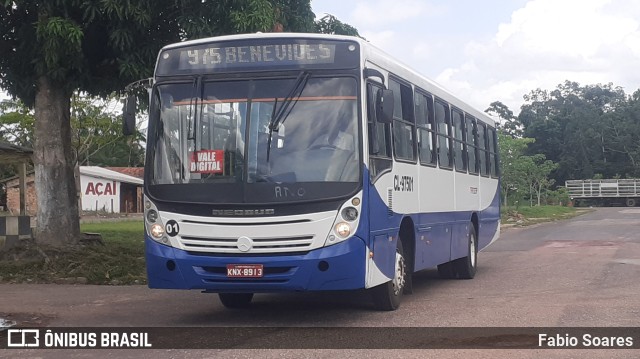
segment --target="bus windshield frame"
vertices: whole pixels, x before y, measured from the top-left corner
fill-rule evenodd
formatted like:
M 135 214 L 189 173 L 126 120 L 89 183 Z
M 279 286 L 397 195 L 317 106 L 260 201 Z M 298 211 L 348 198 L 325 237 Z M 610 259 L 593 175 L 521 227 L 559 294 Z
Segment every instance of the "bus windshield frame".
M 304 83 L 299 82 L 301 71 L 271 72 L 240 76 L 182 76 L 156 82 L 152 90 L 148 143 L 145 191 L 152 199 L 169 202 L 209 204 L 218 205 L 269 205 L 281 203 L 298 203 L 329 200 L 352 195 L 362 188 L 362 134 L 360 102 L 360 80 L 355 71 L 304 71 Z M 279 116 L 278 125 L 270 135 L 269 127 L 275 116 L 283 107 L 285 112 Z

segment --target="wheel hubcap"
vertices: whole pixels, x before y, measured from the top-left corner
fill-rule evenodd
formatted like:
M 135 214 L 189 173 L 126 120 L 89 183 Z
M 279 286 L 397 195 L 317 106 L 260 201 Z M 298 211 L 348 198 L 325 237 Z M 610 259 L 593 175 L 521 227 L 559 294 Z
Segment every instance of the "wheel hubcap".
M 471 264 L 472 268 L 476 266 L 476 239 L 474 235 L 470 235 L 470 253 L 469 253 L 471 260 Z
M 405 281 L 405 264 L 404 259 L 400 253 L 396 253 L 395 274 L 392 282 L 393 284 L 394 295 L 399 295 L 404 287 Z

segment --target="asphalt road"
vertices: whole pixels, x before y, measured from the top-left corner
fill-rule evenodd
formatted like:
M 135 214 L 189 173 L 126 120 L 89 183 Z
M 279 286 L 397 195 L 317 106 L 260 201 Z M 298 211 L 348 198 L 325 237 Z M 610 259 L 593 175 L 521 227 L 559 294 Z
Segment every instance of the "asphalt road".
M 376 312 L 367 293 L 362 291 L 343 293 L 262 294 L 255 297 L 252 307 L 246 310 L 226 310 L 219 302 L 217 296 L 190 291 L 171 291 L 151 290 L 143 286 L 33 285 L 0 285 L 0 317 L 14 320 L 25 326 L 52 327 L 122 327 L 215 326 L 220 327 L 256 326 L 283 327 L 372 327 L 372 333 L 389 332 L 393 338 L 394 327 L 640 327 L 640 234 L 640 208 L 602 208 L 570 220 L 503 230 L 501 239 L 479 254 L 478 272 L 474 280 L 442 280 L 433 269 L 414 275 L 414 294 L 405 296 L 400 310 L 392 312 Z M 32 358 L 37 357 L 54 357 L 67 358 L 104 356 L 157 358 L 242 357 L 411 357 L 538 358 L 639 358 L 640 350 L 375 350 L 297 350 L 293 349 L 271 350 L 174 350 L 82 350 L 72 351 L 50 350 L 13 350 L 0 352 L 0 357 Z

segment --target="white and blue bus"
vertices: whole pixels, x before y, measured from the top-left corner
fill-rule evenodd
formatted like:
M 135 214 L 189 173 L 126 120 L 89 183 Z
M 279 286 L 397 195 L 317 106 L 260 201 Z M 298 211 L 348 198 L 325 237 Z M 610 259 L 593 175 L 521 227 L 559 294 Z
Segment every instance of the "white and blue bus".
M 160 51 L 151 88 L 144 187 L 146 258 L 149 288 L 195 289 L 218 294 L 225 307 L 249 306 L 254 293 L 271 292 L 370 289 L 376 309 L 396 310 L 403 293 L 410 293 L 412 273 L 436 266 L 441 276 L 452 278 L 474 278 L 477 265 L 477 253 L 499 237 L 499 188 L 497 139 L 494 121 L 363 40 L 354 37 L 308 34 L 256 34 L 205 38 L 166 46 Z M 125 124 L 131 126 L 133 116 L 125 116 Z

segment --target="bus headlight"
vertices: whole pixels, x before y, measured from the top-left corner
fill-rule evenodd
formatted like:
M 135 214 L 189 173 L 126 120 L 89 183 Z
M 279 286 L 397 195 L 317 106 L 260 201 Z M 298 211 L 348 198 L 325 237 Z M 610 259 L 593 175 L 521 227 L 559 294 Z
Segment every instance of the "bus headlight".
M 154 209 L 149 209 L 146 216 L 147 216 L 147 220 L 151 223 L 155 223 L 157 221 L 158 217 L 158 212 Z
M 358 211 L 356 208 L 352 207 L 347 207 L 342 210 L 342 217 L 347 221 L 351 222 L 355 221 L 358 217 Z
M 351 229 L 350 225 L 344 222 L 340 222 L 335 226 L 335 230 L 338 235 L 343 238 L 344 238 L 348 237 L 351 233 Z
M 163 226 L 159 224 L 155 223 L 156 224 L 151 225 L 150 229 L 150 233 L 153 237 L 158 239 L 162 237 L 163 236 L 165 232 Z
M 360 220 L 362 216 L 362 198 L 363 194 L 361 190 L 359 193 L 345 201 L 335 213 L 335 217 L 325 240 L 324 246 L 328 246 L 338 244 L 348 240 L 357 234 Z

